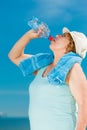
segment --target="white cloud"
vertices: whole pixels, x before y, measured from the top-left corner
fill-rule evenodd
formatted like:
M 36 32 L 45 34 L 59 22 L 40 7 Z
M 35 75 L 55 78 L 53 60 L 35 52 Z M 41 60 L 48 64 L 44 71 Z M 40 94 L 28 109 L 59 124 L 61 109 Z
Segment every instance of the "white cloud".
M 34 12 L 40 16 L 42 17 L 46 17 L 50 19 L 53 19 L 56 15 L 58 17 L 64 13 L 66 13 L 64 12 L 68 13 L 70 12 L 66 12 L 66 8 L 70 6 L 71 5 L 73 5 L 73 1 L 65 0 L 37 0 L 37 2 L 36 0 L 37 4 L 36 8 L 32 11 Z M 63 17 L 65 17 L 64 15 Z
M 68 22 L 72 21 L 73 18 L 79 16 L 79 15 L 82 16 L 87 15 L 86 13 L 87 11 L 86 7 L 87 3 L 87 1 L 86 0 L 82 1 L 76 0 L 78 1 L 72 0 L 32 0 L 34 1 L 36 5 L 35 8 L 31 11 L 31 15 L 32 13 L 34 17 L 34 14 L 37 18 L 38 17 L 42 18 L 40 17 L 45 18 L 47 19 L 45 20 L 52 21 L 50 20 L 54 21 L 55 19 L 59 19 L 61 22 L 61 18 L 63 22 Z

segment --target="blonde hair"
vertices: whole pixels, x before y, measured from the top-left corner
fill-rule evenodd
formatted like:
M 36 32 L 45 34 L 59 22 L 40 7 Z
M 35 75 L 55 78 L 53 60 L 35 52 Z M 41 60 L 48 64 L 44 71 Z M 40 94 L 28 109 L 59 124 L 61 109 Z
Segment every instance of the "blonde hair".
M 64 35 L 68 38 L 70 42 L 69 43 L 66 49 L 66 51 L 67 53 L 71 51 L 76 53 L 75 43 L 74 43 L 73 39 L 70 34 L 71 33 L 65 33 Z

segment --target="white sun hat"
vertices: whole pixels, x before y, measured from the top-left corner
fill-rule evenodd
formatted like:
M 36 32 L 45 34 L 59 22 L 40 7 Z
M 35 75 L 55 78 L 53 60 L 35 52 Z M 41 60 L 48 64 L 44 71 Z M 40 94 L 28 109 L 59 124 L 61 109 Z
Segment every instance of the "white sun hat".
M 70 34 L 72 37 L 75 44 L 76 52 L 77 53 L 83 58 L 85 57 L 87 50 L 87 38 L 84 34 L 80 32 L 72 31 L 73 32 L 69 31 L 69 29 L 65 27 L 64 27 L 62 31 L 64 33 L 70 33 Z

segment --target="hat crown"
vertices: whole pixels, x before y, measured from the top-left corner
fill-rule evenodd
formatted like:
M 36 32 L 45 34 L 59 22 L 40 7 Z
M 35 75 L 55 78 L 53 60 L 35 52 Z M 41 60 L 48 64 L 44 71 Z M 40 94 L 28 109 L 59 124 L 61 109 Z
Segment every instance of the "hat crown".
M 82 57 L 84 58 L 87 50 L 87 36 L 86 38 L 85 34 L 81 33 L 82 32 L 72 31 L 70 32 L 68 28 L 64 27 L 63 29 L 63 33 L 70 33 L 70 35 L 71 35 L 73 40 L 75 44 L 76 49 L 76 53 L 77 53 Z

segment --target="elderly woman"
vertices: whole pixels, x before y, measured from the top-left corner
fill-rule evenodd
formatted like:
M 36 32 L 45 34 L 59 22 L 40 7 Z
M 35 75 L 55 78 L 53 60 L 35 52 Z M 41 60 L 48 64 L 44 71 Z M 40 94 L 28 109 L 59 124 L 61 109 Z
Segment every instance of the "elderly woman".
M 34 74 L 35 78 L 32 82 L 29 88 L 30 99 L 29 106 L 29 114 L 30 124 L 31 130 L 84 130 L 86 129 L 87 121 L 87 81 L 85 76 L 81 67 L 81 62 L 86 53 L 87 41 L 85 35 L 81 33 L 77 32 L 71 32 L 66 28 L 63 29 L 63 34 L 61 35 L 56 35 L 56 36 L 55 40 L 52 40 L 50 46 L 49 44 L 49 48 L 52 50 L 53 54 L 45 53 L 41 53 L 34 55 L 28 54 L 24 54 L 24 49 L 25 47 L 30 41 L 31 40 L 35 38 L 39 38 L 42 32 L 43 31 L 39 30 L 36 33 L 33 29 L 25 33 L 13 47 L 9 53 L 8 55 L 11 61 L 19 67 L 25 76 L 27 75 Z M 76 117 L 76 114 L 76 102 L 78 106 L 78 113 Z

